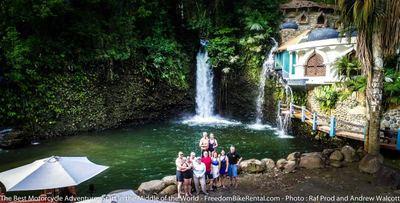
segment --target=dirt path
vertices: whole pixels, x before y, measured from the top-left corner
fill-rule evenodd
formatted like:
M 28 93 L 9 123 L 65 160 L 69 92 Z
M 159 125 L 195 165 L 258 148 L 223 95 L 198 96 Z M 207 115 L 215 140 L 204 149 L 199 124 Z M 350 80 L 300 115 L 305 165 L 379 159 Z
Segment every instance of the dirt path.
M 241 175 L 238 189 L 226 189 L 218 188 L 215 192 L 210 192 L 208 197 L 201 195 L 193 200 L 193 202 L 213 202 L 217 201 L 236 202 L 248 202 L 245 200 L 252 200 L 262 202 L 269 202 L 273 201 L 284 202 L 365 202 L 375 202 L 379 201 L 379 196 L 388 196 L 393 199 L 387 200 L 400 200 L 400 193 L 386 186 L 377 186 L 374 176 L 362 173 L 358 171 L 357 162 L 342 168 L 329 168 L 309 170 L 305 169 L 300 169 L 293 173 L 285 174 L 280 172 L 261 174 L 255 174 Z M 238 197 L 246 198 L 239 201 Z

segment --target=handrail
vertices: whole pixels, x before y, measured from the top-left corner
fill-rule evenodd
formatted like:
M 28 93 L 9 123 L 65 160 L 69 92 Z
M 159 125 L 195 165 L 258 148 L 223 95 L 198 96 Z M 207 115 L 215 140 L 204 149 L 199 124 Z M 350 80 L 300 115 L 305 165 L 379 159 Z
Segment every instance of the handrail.
M 340 124 L 348 125 L 350 126 L 359 128 L 364 129 L 365 126 L 363 125 L 353 123 L 337 119 L 337 123 Z M 311 120 L 313 119 L 312 114 L 313 116 L 313 112 L 305 108 L 304 107 L 305 114 L 305 118 Z M 326 120 L 330 120 L 330 118 L 326 116 L 322 115 L 317 115 L 317 119 L 321 118 L 322 119 Z M 289 107 L 290 105 L 284 103 L 280 103 L 280 107 L 284 107 L 288 108 L 284 110 L 289 110 Z M 292 107 L 302 110 L 303 107 L 298 105 L 296 105 L 292 103 Z M 307 113 L 311 114 L 311 116 L 307 116 Z M 296 111 L 295 109 L 292 110 Z M 327 122 L 328 124 L 330 123 L 328 122 Z
M 323 115 L 317 115 L 317 117 L 320 117 L 324 119 L 329 119 L 329 118 Z
M 336 135 L 353 139 L 360 140 L 365 140 L 367 134 L 366 129 L 367 129 L 365 124 L 359 124 L 353 123 L 336 118 L 333 116 L 318 115 L 317 112 L 312 112 L 303 106 L 299 106 L 292 103 L 288 104 L 283 104 L 279 102 L 278 107 L 279 112 L 286 114 L 288 114 L 293 118 L 299 118 L 302 122 L 306 122 L 312 125 L 312 130 L 314 131 L 319 130 L 328 133 L 330 137 L 335 137 Z M 397 131 L 393 130 L 380 129 L 380 138 L 385 140 L 381 142 L 381 146 L 391 149 L 394 149 L 400 151 L 400 128 L 399 127 Z M 355 138 L 354 136 L 348 133 L 354 133 L 358 135 Z M 355 128 L 348 129 L 347 125 Z M 323 130 L 318 126 L 324 126 Z M 326 132 L 326 126 L 329 129 Z
M 301 109 L 303 107 L 293 104 L 291 105 L 296 108 Z

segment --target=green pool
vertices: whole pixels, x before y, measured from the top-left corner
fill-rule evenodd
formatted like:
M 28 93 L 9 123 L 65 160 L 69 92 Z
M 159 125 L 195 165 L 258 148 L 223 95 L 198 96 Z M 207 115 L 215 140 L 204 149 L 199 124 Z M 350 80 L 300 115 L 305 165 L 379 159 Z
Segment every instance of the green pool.
M 81 196 L 87 194 L 88 184 L 94 184 L 96 189 L 96 195 L 104 194 L 117 189 L 128 188 L 136 189 L 141 182 L 164 177 L 175 173 L 174 161 L 178 151 L 180 150 L 187 154 L 192 150 L 199 154 L 198 143 L 202 131 L 213 132 L 216 136 L 220 145 L 219 149 L 228 147 L 232 144 L 236 146 L 239 152 L 245 159 L 252 158 L 263 158 L 267 157 L 275 159 L 281 158 L 294 151 L 312 151 L 320 148 L 308 140 L 298 138 L 286 139 L 279 138 L 272 130 L 251 130 L 246 125 L 226 126 L 190 126 L 172 122 L 170 123 L 146 125 L 141 127 L 86 133 L 72 137 L 64 137 L 43 142 L 37 146 L 31 146 L 21 149 L 0 151 L 0 172 L 29 163 L 35 160 L 55 155 L 60 156 L 86 156 L 92 161 L 96 163 L 111 166 L 107 171 L 80 185 L 77 190 Z

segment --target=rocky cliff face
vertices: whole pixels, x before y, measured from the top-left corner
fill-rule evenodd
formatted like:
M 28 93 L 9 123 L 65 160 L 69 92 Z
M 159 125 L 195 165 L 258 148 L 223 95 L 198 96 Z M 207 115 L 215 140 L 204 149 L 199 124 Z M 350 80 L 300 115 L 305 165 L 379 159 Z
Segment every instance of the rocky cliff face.
M 61 108 L 60 113 L 55 116 L 40 117 L 38 122 L 31 125 L 22 122 L 20 126 L 13 126 L 11 131 L 1 133 L 0 146 L 5 147 L 13 147 L 28 143 L 33 140 L 40 139 L 45 139 L 57 136 L 63 136 L 76 134 L 80 132 L 100 130 L 115 128 L 127 125 L 135 125 L 166 120 L 186 111 L 191 108 L 192 104 L 191 88 L 186 89 L 173 87 L 159 81 L 152 81 L 143 77 L 139 73 L 132 71 L 128 71 L 123 74 L 115 74 L 112 79 L 104 77 L 97 73 L 92 74 L 86 73 L 84 82 L 78 83 L 75 81 L 66 80 L 62 82 L 53 84 L 52 88 L 58 97 L 54 105 Z
M 60 93 L 64 92 L 61 99 L 64 103 L 64 109 L 71 109 L 59 118 L 60 119 L 53 127 L 49 128 L 49 133 L 54 134 L 71 133 L 79 131 L 97 130 L 102 129 L 113 128 L 128 124 L 137 124 L 166 119 L 175 116 L 190 106 L 190 99 L 187 90 L 181 90 L 174 88 L 162 83 L 157 83 L 144 79 L 132 73 L 120 76 L 119 80 L 109 81 L 104 81 L 93 76 L 85 88 L 84 97 L 81 99 L 75 96 L 76 92 L 71 88 L 67 87 L 60 89 Z
M 227 74 L 217 73 L 216 91 L 217 95 L 217 107 L 219 114 L 225 116 L 250 122 L 255 121 L 256 113 L 256 101 L 258 88 L 258 84 L 254 81 L 248 78 L 245 71 L 236 73 L 232 72 Z M 265 100 L 263 108 L 264 122 L 274 124 L 276 120 L 276 114 L 275 112 L 278 99 L 279 101 L 278 94 L 281 90 L 274 79 L 267 79 L 265 89 Z

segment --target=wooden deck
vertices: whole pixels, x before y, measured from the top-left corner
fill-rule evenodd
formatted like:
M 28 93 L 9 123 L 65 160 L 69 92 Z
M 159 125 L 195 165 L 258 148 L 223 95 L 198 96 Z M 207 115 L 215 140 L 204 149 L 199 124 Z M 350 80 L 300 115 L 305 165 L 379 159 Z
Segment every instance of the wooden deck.
M 280 106 L 280 111 L 282 115 L 289 116 L 291 108 L 291 117 L 296 119 L 300 119 L 300 120 L 304 119 L 304 122 L 313 127 L 313 122 L 314 116 L 311 112 L 303 107 L 292 105 L 292 107 L 283 104 Z M 337 128 L 335 126 L 335 131 L 334 136 L 355 140 L 364 142 L 365 137 L 363 132 L 365 127 L 355 124 L 345 123 L 352 126 L 358 130 L 356 131 L 351 131 L 343 129 Z M 329 119 L 325 118 L 327 121 L 323 122 L 317 121 L 316 130 L 329 134 L 331 134 L 331 125 L 330 127 Z M 393 150 L 398 150 L 396 146 L 397 140 L 389 143 L 381 143 L 381 148 Z M 318 116 L 317 115 L 317 119 L 319 121 Z

